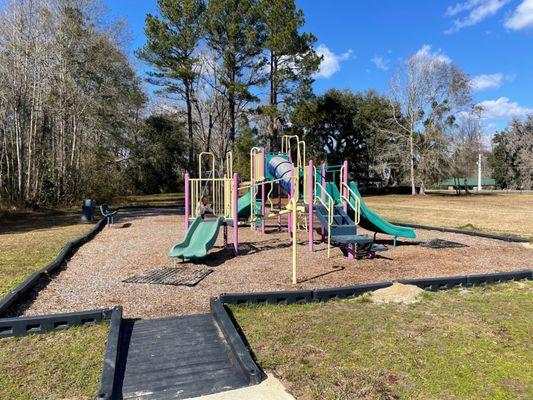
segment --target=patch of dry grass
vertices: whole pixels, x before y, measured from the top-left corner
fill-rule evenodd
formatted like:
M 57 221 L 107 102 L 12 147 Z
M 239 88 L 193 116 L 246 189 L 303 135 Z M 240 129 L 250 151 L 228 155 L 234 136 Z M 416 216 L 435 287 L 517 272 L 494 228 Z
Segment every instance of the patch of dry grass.
M 184 206 L 184 193 L 167 193 L 165 194 L 141 195 L 122 196 L 114 198 L 110 203 L 113 207 L 134 206 Z
M 424 292 L 419 303 L 407 305 L 388 304 L 384 305 L 371 303 L 365 297 L 352 300 L 285 306 L 230 307 L 246 336 L 259 364 L 279 377 L 298 399 L 385 399 L 533 399 L 533 357 L 531 316 L 533 312 L 533 282 L 513 282 L 489 287 L 457 290 L 435 293 Z
M 0 399 L 34 400 L 51 399 L 94 399 L 99 387 L 101 371 L 104 358 L 106 341 L 108 333 L 108 323 L 103 323 L 90 327 L 78 327 L 53 333 L 27 336 L 19 338 L 0 339 Z
M 380 213 L 383 217 L 392 221 L 425 225 L 477 230 L 504 235 L 509 235 L 533 238 L 533 193 L 512 193 L 505 194 L 473 195 L 469 196 L 439 195 L 415 196 L 405 195 L 369 196 L 364 198 L 369 207 Z
M 68 242 L 80 236 L 94 226 L 93 224 L 81 224 L 79 212 L 32 212 L 3 214 L 0 229 L 0 287 L 0 299 L 15 288 L 29 275 L 54 259 Z

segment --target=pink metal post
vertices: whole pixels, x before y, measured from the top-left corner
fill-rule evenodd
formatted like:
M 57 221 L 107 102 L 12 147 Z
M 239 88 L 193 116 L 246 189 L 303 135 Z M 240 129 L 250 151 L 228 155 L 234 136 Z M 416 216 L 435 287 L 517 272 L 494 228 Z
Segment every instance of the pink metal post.
M 323 202 L 325 201 L 325 197 L 326 179 L 326 163 L 322 163 L 321 170 L 321 182 L 322 186 L 321 193 L 321 198 Z M 323 225 L 321 228 L 321 234 L 322 242 L 326 241 L 325 240 L 325 229 Z
M 347 187 L 348 183 L 348 162 L 346 159 L 343 164 L 343 171 L 344 169 L 342 181 L 345 186 L 342 187 L 342 192 L 345 199 L 349 198 L 348 197 Z M 348 211 L 348 205 L 346 200 L 344 200 L 344 212 L 347 213 Z
M 235 255 L 238 255 L 238 174 L 234 172 L 233 177 L 233 243 Z
M 278 184 L 278 210 L 281 211 L 282 204 L 281 195 L 281 185 L 279 181 Z M 282 228 L 281 225 L 281 215 L 278 215 L 277 219 L 278 225 L 278 231 L 280 231 L 280 233 Z
M 344 195 L 345 200 L 343 201 L 344 205 L 344 212 L 347 213 L 348 211 L 348 202 L 346 199 L 349 199 L 347 187 L 348 183 L 348 162 L 346 159 L 343 164 L 343 174 L 342 181 L 344 185 L 342 189 L 343 197 Z M 355 257 L 354 252 L 355 254 L 355 244 L 350 242 L 347 246 L 348 259 L 354 259 Z
M 308 170 L 308 194 L 309 226 L 309 239 L 308 248 L 311 253 L 314 249 L 313 234 L 314 234 L 313 223 L 313 212 L 314 190 L 314 186 L 313 184 L 314 180 L 313 173 L 314 175 L 313 166 L 313 162 L 314 161 L 310 160 Z
M 265 150 L 263 147 L 262 151 L 261 160 L 261 169 L 263 180 L 261 190 L 262 190 L 261 195 L 262 202 L 261 205 L 262 222 L 261 226 L 261 230 L 264 235 L 265 231 L 265 213 L 266 209 L 265 204 L 265 155 Z
M 189 184 L 189 172 L 185 173 L 185 228 L 187 231 L 189 226 L 190 206 L 189 185 Z

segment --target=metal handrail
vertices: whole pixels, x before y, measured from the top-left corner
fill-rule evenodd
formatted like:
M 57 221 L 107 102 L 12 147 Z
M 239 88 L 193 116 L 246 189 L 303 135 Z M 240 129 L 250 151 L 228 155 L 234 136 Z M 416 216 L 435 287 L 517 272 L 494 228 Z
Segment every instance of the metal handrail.
M 328 224 L 327 253 L 327 257 L 330 258 L 331 242 L 331 228 L 333 221 L 334 200 L 333 200 L 332 196 L 328 193 L 323 185 L 315 181 L 315 188 L 314 192 L 315 194 L 314 199 L 321 203 L 325 207 L 328 212 Z M 317 192 L 316 188 L 317 186 L 321 188 L 322 193 L 327 197 L 327 205 L 321 197 L 317 196 Z
M 359 225 L 360 219 L 360 209 L 361 207 L 359 198 L 351 188 L 347 185 L 343 183 L 342 182 L 341 189 L 341 198 L 346 201 L 349 206 L 355 211 L 355 223 Z M 342 193 L 344 188 L 346 188 L 348 192 L 348 198 L 343 195 Z M 350 200 L 350 196 L 354 197 L 355 202 L 355 206 L 354 204 L 353 206 Z
M 207 156 L 211 157 L 211 168 L 213 178 L 215 175 L 215 157 L 213 153 L 211 152 L 201 152 L 198 158 L 199 168 L 199 177 L 202 178 L 202 160 L 203 156 Z
M 231 178 L 212 178 L 208 177 L 210 178 L 189 178 L 189 181 L 198 182 L 203 182 L 207 181 L 211 182 L 226 181 L 233 181 L 233 179 Z

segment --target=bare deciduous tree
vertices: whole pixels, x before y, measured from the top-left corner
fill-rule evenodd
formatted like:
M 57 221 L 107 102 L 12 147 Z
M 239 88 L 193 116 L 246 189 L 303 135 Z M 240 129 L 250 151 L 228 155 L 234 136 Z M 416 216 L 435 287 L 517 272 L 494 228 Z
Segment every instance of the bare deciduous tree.
M 412 194 L 416 194 L 417 182 L 423 195 L 427 182 L 438 178 L 445 170 L 446 153 L 448 149 L 447 142 L 447 133 L 455 122 L 455 117 L 463 108 L 467 107 L 471 100 L 470 94 L 471 90 L 467 76 L 447 58 L 432 55 L 426 52 L 418 52 L 407 59 L 399 68 L 393 76 L 390 82 L 391 99 L 390 104 L 397 129 L 395 134 L 406 139 L 409 145 L 410 179 Z M 396 116 L 401 115 L 401 119 Z

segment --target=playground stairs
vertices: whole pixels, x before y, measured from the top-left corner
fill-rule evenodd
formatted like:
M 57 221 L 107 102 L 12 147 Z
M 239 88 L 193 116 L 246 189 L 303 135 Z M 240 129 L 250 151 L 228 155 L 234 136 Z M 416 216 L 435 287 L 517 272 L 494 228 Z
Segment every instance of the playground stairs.
M 353 220 L 347 215 L 342 206 L 334 206 L 333 215 L 333 219 L 331 227 L 331 241 L 343 244 L 359 244 L 363 245 L 372 243 L 372 239 L 366 236 L 357 234 L 357 227 Z M 317 205 L 315 208 L 315 214 L 327 233 L 328 227 L 328 210 L 322 205 Z
M 244 387 L 254 383 L 242 368 L 242 361 L 232 347 L 232 338 L 227 336 L 221 323 L 213 313 L 188 316 L 148 320 L 122 320 L 120 346 L 116 372 L 116 384 L 113 399 L 134 399 L 147 400 L 184 399 Z

